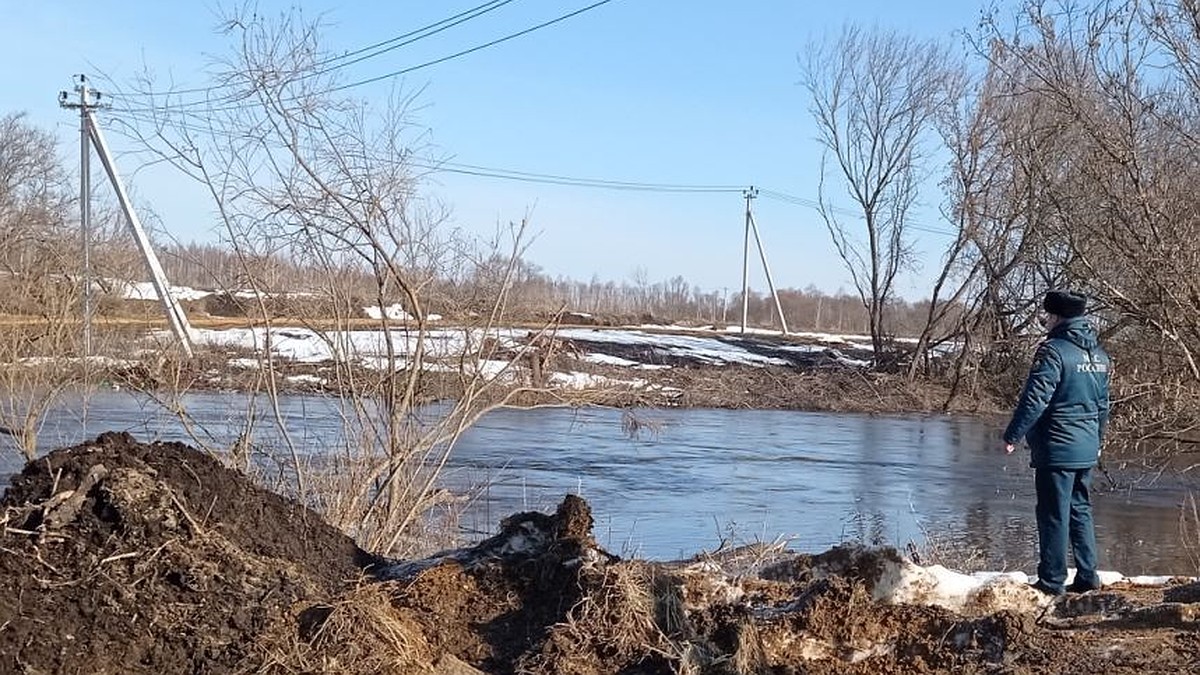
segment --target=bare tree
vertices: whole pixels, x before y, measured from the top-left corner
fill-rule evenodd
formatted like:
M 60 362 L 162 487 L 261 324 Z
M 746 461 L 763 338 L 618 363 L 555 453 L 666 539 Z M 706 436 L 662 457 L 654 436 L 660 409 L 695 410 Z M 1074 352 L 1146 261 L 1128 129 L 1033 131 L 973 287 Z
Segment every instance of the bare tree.
M 1049 286 L 1069 286 L 1088 291 L 1100 313 L 1106 338 L 1118 364 L 1116 430 L 1150 453 L 1196 444 L 1200 422 L 1195 403 L 1200 397 L 1200 290 L 1194 270 L 1200 263 L 1200 206 L 1194 186 L 1200 177 L 1200 82 L 1194 56 L 1200 47 L 1195 1 L 1130 0 L 1086 6 L 1068 2 L 1041 0 L 1025 4 L 1008 27 L 993 19 L 985 23 L 976 50 L 987 62 L 990 84 L 976 111 L 995 132 L 976 154 L 989 178 L 962 192 L 961 203 L 976 215 L 975 253 L 984 267 L 981 281 L 970 302 L 976 325 L 989 342 L 980 353 L 993 355 L 1018 345 L 1022 334 L 1036 333 L 1029 324 L 1038 295 Z
M 446 222 L 444 208 L 422 197 L 421 175 L 413 159 L 432 153 L 413 117 L 417 94 L 395 94 L 384 108 L 374 108 L 342 91 L 339 69 L 327 67 L 332 56 L 320 49 L 318 28 L 293 12 L 272 20 L 250 13 L 232 15 L 224 25 L 235 47 L 216 77 L 220 93 L 204 103 L 167 95 L 142 112 L 126 116 L 127 132 L 207 189 L 227 241 L 239 259 L 240 283 L 256 291 L 247 306 L 261 340 L 261 386 L 289 474 L 288 491 L 321 508 L 330 521 L 355 536 L 365 548 L 394 553 L 422 525 L 425 514 L 438 501 L 437 479 L 460 434 L 484 413 L 527 392 L 515 364 L 524 363 L 522 347 L 506 347 L 501 331 L 512 281 L 520 273 L 524 228 L 516 225 L 504 256 L 483 256 L 496 283 L 487 306 L 476 305 L 478 321 L 447 332 L 431 330 L 429 302 L 440 273 L 461 268 L 472 249 Z M 326 449 L 314 464 L 290 437 L 279 402 L 276 323 L 300 320 L 333 358 L 321 368 L 343 422 L 340 447 Z M 304 288 L 283 285 L 259 263 L 283 259 L 312 272 Z M 288 306 L 285 318 L 273 299 L 285 296 L 305 298 Z M 434 415 L 423 407 L 434 399 L 454 398 Z M 254 436 L 255 415 L 248 414 L 244 439 Z M 248 469 L 244 448 L 235 447 L 232 456 Z M 151 97 L 156 88 L 147 81 L 142 95 Z M 368 320 L 363 307 L 378 308 Z
M 824 148 L 820 189 L 820 213 L 869 315 L 869 325 L 877 365 L 883 360 L 888 336 L 884 310 L 893 295 L 896 276 L 910 264 L 909 224 L 922 180 L 928 172 L 925 142 L 939 111 L 954 98 L 946 85 L 951 77 L 947 49 L 935 42 L 923 42 L 897 33 L 847 26 L 837 40 L 814 43 L 801 63 L 802 82 L 811 96 L 811 112 L 818 127 L 818 139 Z M 852 215 L 836 206 L 825 180 L 836 174 L 856 208 Z M 846 215 L 861 216 L 861 238 L 846 220 Z
M 13 113 L 0 117 L 0 314 L 6 315 L 0 341 L 0 424 L 5 432 L 0 439 L 7 440 L 27 459 L 32 459 L 36 450 L 36 437 L 43 415 L 67 386 L 78 376 L 68 358 L 79 354 L 77 263 L 78 240 L 67 229 L 66 220 L 71 203 L 66 172 L 61 163 L 53 136 L 27 122 L 22 114 Z

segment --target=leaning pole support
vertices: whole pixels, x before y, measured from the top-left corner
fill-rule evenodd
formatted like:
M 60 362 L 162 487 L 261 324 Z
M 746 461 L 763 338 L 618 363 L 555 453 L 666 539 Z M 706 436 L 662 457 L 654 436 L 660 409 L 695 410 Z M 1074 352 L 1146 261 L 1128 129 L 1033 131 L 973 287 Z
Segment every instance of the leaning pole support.
M 117 196 L 139 249 L 151 275 L 151 281 L 163 305 L 172 330 L 176 335 L 185 354 L 189 359 L 194 355 L 191 339 L 191 327 L 182 307 L 172 294 L 161 264 L 138 217 L 116 170 L 115 164 L 104 137 L 91 109 L 84 108 L 89 135 Z

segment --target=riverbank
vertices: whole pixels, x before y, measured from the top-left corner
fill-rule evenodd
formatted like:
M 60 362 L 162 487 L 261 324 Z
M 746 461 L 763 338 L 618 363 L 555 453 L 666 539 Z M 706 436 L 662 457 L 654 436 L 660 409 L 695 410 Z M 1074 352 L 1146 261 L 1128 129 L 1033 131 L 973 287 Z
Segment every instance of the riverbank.
M 177 444 L 142 444 L 123 434 L 109 434 L 82 446 L 59 450 L 27 466 L 5 495 L 0 552 L 0 669 L 6 672 L 525 673 L 1059 673 L 1087 669 L 1107 673 L 1184 673 L 1200 662 L 1200 587 L 1191 581 L 1112 578 L 1102 591 L 1052 601 L 1026 587 L 1022 574 L 968 576 L 914 564 L 890 549 L 840 547 L 818 555 L 796 554 L 776 545 L 722 551 L 668 563 L 619 558 L 596 546 L 588 503 L 568 495 L 553 513 L 522 512 L 505 518 L 496 535 L 476 545 L 417 560 L 387 560 L 368 555 L 308 509 L 258 488 L 203 454 Z
M 985 396 L 952 395 L 951 383 L 870 370 L 871 351 L 868 336 L 755 332 L 669 326 L 632 326 L 628 327 L 559 327 L 554 330 L 507 328 L 484 332 L 466 328 L 436 328 L 420 334 L 421 366 L 417 395 L 422 402 L 461 398 L 465 386 L 487 382 L 490 398 L 508 398 L 514 405 L 593 404 L 623 407 L 685 407 L 782 409 L 829 412 L 997 414 L 1008 404 Z M 393 370 L 403 375 L 416 361 L 418 334 L 401 331 L 350 330 L 329 333 L 289 326 L 285 328 L 212 328 L 193 331 L 197 357 L 183 362 L 162 359 L 163 347 L 146 352 L 154 358 L 104 360 L 103 377 L 112 385 L 138 389 L 187 388 L 194 390 L 271 390 L 283 392 L 341 392 L 351 380 L 357 392 L 369 391 L 387 380 Z

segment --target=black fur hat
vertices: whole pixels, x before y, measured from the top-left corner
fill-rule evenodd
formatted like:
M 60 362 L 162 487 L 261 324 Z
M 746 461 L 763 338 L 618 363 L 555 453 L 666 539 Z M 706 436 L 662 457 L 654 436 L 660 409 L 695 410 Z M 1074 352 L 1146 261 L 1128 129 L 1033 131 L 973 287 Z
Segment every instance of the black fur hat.
M 1085 296 L 1068 291 L 1053 290 L 1046 293 L 1043 304 L 1044 311 L 1065 318 L 1071 318 L 1083 315 L 1086 310 L 1087 300 Z

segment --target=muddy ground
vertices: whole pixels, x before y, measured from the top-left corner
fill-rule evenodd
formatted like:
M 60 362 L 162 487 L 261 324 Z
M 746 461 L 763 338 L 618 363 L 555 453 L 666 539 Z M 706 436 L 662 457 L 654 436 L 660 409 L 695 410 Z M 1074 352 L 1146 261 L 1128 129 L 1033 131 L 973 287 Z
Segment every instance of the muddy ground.
M 766 547 L 720 552 L 671 563 L 619 559 L 600 549 L 592 538 L 592 516 L 585 501 L 568 495 L 553 514 L 520 513 L 503 520 L 498 535 L 472 546 L 421 560 L 389 561 L 370 557 L 308 509 L 255 487 L 216 461 L 180 444 L 140 444 L 126 434 L 107 434 L 90 443 L 57 451 L 27 466 L 4 496 L 0 557 L 0 673 L 576 673 L 1180 673 L 1200 670 L 1200 587 L 1182 584 L 1159 588 L 1114 587 L 1044 605 L 1028 587 L 976 595 L 956 610 L 882 598 L 885 570 L 903 562 L 895 551 L 840 548 L 815 556 Z

